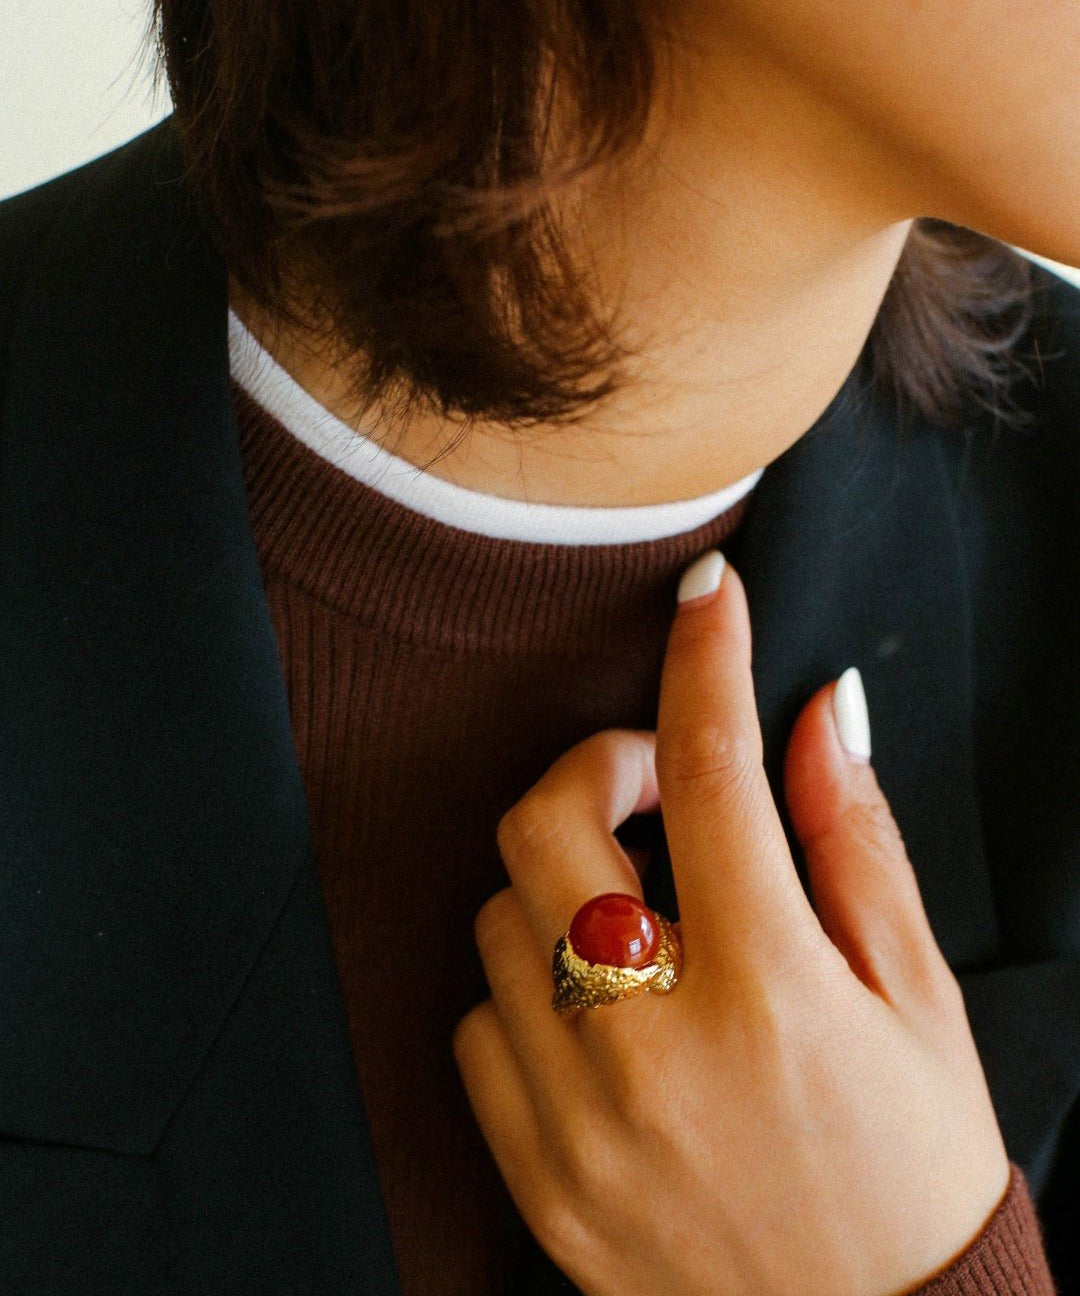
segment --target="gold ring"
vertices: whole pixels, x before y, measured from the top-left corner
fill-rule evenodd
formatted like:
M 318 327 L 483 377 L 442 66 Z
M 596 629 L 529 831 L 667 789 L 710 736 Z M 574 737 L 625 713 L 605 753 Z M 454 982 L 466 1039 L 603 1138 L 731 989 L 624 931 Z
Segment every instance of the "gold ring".
M 620 893 L 608 893 L 592 898 L 579 908 L 568 930 L 556 941 L 552 964 L 554 987 L 552 1006 L 558 1013 L 598 1007 L 647 992 L 667 993 L 676 986 L 682 967 L 682 946 L 677 927 L 633 896 Z

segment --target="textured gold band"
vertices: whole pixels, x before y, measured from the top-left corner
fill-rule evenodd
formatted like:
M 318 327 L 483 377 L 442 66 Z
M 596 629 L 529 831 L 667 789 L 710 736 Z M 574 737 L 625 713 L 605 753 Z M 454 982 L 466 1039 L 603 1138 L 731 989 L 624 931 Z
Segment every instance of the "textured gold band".
M 677 982 L 682 967 L 682 950 L 678 932 L 668 920 L 657 913 L 654 917 L 659 930 L 659 945 L 655 960 L 642 968 L 629 968 L 588 962 L 576 954 L 569 941 L 569 932 L 560 937 L 555 946 L 553 961 L 554 992 L 552 1007 L 559 1013 L 585 1008 L 595 1008 L 646 992 L 668 993 Z

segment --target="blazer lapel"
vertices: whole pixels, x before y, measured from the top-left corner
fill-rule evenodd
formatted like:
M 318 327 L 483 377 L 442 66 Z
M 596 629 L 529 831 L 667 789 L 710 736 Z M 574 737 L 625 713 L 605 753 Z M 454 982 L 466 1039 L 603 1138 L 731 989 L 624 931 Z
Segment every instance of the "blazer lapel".
M 4 498 L 0 514 L 0 626 L 5 627 L 0 683 L 0 755 L 4 768 L 0 1018 L 5 1024 L 5 1052 L 19 1064 L 0 1068 L 0 1134 L 137 1155 L 152 1153 L 258 957 L 300 871 L 313 868 L 313 851 L 282 675 L 250 529 L 229 390 L 224 271 L 183 198 L 179 149 L 166 121 L 67 185 L 76 197 L 37 246 L 15 325 L 3 418 Z M 344 1035 L 326 1047 L 348 1048 Z
M 867 695 L 874 769 L 905 839 L 936 938 L 951 965 L 992 957 L 996 943 L 994 904 L 984 857 L 974 768 L 967 589 L 954 503 L 956 487 L 940 429 L 900 428 L 888 408 L 857 389 L 852 375 L 821 420 L 767 469 L 731 557 L 746 585 L 753 635 L 753 677 L 763 733 L 766 769 L 800 874 L 807 885 L 805 861 L 792 828 L 783 791 L 782 764 L 793 722 L 813 692 L 852 664 L 859 668 Z

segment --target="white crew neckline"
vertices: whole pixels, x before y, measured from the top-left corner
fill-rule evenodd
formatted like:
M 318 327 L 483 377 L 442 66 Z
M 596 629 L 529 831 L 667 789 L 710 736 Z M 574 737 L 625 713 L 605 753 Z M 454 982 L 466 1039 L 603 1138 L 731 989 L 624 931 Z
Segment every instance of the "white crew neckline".
M 439 478 L 389 451 L 327 410 L 273 358 L 230 307 L 227 317 L 231 376 L 243 390 L 301 442 L 356 480 L 416 512 L 453 527 L 491 537 L 542 543 L 587 544 L 627 543 L 659 539 L 695 529 L 726 511 L 753 488 L 765 470 L 759 468 L 736 482 L 707 495 L 679 501 L 639 506 L 565 506 L 511 499 L 469 489 Z

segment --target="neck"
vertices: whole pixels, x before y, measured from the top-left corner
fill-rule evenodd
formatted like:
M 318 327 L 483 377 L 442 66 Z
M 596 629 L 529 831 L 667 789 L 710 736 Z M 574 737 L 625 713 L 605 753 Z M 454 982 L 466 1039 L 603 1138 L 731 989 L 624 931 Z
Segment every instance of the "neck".
M 910 230 L 911 195 L 890 191 L 874 140 L 812 88 L 747 49 L 707 49 L 708 75 L 685 77 L 660 104 L 648 140 L 632 161 L 574 193 L 575 229 L 586 231 L 596 282 L 619 294 L 622 335 L 637 350 L 626 385 L 571 427 L 536 428 L 523 435 L 477 421 L 455 442 L 461 423 L 421 417 L 386 440 L 386 448 L 440 478 L 486 493 L 553 504 L 614 507 L 663 503 L 711 493 L 765 466 L 797 440 L 826 409 L 859 357 Z M 283 337 L 235 290 L 232 306 L 270 352 L 322 405 L 346 421 L 347 396 L 340 377 L 300 340 Z M 367 417 L 362 430 L 380 440 L 378 417 Z M 724 91 L 703 96 L 701 87 L 716 84 Z

